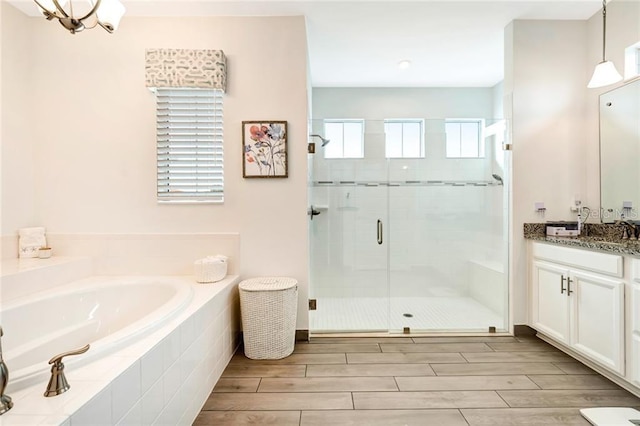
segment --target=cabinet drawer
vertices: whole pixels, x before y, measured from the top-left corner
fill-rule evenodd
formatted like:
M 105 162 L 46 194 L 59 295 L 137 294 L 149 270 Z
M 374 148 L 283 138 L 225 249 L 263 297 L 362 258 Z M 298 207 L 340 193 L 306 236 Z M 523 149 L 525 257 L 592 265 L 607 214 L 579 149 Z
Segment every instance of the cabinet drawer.
M 587 250 L 563 247 L 550 244 L 538 243 L 532 243 L 532 254 L 536 258 L 564 264 L 586 270 L 617 277 L 623 277 L 623 256 L 596 252 Z

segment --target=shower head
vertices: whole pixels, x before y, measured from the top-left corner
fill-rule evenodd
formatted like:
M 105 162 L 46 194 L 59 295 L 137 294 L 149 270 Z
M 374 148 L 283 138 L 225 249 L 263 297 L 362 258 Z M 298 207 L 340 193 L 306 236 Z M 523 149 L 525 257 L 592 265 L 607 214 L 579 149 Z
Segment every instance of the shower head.
M 322 136 L 318 134 L 311 134 L 310 137 L 316 137 L 320 139 L 321 141 L 321 146 L 323 147 L 327 145 L 330 141 L 330 140 L 325 138 Z
M 501 176 L 497 174 L 492 174 L 492 176 L 498 183 L 498 185 L 503 185 L 503 180 Z

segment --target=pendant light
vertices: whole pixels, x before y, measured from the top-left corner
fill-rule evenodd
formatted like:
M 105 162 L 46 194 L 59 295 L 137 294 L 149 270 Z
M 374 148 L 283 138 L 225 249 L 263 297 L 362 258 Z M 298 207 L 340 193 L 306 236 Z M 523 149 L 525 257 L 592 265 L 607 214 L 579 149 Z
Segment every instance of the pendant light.
M 596 67 L 592 77 L 588 84 L 587 88 L 596 88 L 606 86 L 621 81 L 622 77 L 616 69 L 614 63 L 606 60 L 606 0 L 603 0 L 602 17 L 603 15 L 603 37 L 602 60 Z

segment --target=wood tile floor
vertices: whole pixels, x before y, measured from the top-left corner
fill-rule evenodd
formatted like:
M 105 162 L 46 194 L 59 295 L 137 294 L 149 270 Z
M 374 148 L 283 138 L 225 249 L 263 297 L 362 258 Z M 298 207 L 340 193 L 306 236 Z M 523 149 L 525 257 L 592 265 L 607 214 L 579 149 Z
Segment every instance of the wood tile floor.
M 297 344 L 293 355 L 281 360 L 257 361 L 246 358 L 241 350 L 233 358 L 195 421 L 195 426 L 214 425 L 304 425 L 365 425 L 435 425 L 439 426 L 478 425 L 590 425 L 579 414 L 579 408 L 602 406 L 622 406 L 640 408 L 640 400 L 603 377 L 539 339 L 492 336 L 479 337 L 317 338 L 308 343 Z

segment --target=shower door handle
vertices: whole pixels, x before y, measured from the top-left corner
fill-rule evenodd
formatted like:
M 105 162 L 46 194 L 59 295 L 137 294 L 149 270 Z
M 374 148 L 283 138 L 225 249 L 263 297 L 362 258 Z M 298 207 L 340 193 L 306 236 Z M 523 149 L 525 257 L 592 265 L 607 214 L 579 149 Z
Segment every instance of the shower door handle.
M 313 217 L 319 215 L 321 212 L 317 210 L 314 209 L 313 206 L 311 206 L 308 212 L 309 217 L 310 215 L 310 220 L 313 220 Z
M 379 245 L 383 244 L 383 225 L 381 220 L 377 220 L 377 242 Z

